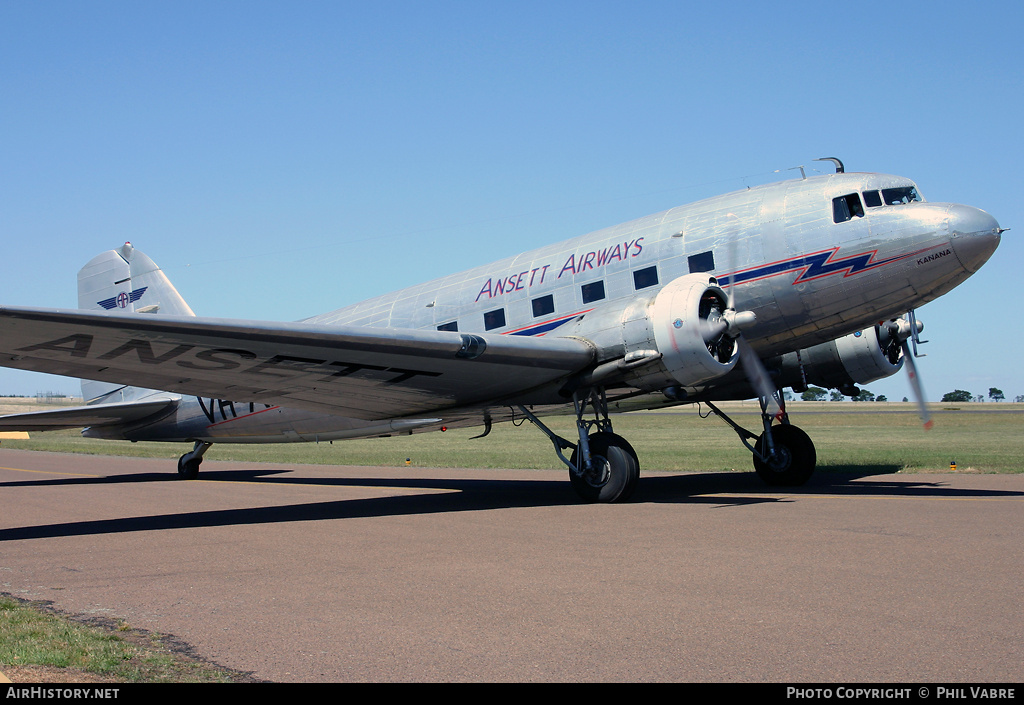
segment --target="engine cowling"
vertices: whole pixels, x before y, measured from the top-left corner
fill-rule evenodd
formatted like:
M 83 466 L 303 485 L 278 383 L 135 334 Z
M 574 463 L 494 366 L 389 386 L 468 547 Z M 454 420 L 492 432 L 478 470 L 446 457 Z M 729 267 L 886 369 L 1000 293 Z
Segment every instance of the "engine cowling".
M 633 317 L 628 310 L 623 320 L 623 340 L 627 356 L 654 348 L 661 356 L 657 365 L 647 365 L 636 371 L 633 383 L 644 389 L 663 389 L 669 385 L 697 386 L 722 376 L 734 368 L 738 360 L 736 341 L 723 334 L 719 322 L 728 305 L 728 298 L 715 279 L 707 274 L 688 274 L 673 280 L 660 290 L 654 298 L 633 309 Z
M 903 359 L 899 352 L 899 345 L 894 343 L 888 330 L 877 326 L 850 334 L 832 341 L 801 350 L 797 353 L 788 353 L 783 356 L 783 377 L 799 391 L 804 376 L 808 383 L 830 388 L 837 388 L 846 393 L 853 393 L 854 385 L 870 383 L 897 373 L 903 367 Z M 800 371 L 801 362 L 803 367 L 803 376 Z

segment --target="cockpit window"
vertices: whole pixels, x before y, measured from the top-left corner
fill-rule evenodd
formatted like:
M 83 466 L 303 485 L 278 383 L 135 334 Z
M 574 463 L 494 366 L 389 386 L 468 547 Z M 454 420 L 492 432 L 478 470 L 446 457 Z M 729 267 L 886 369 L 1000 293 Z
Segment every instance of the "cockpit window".
M 864 210 L 857 192 L 839 197 L 833 199 L 833 215 L 835 224 L 850 220 L 854 217 L 864 217 Z
M 885 189 L 881 191 L 885 205 L 896 205 L 922 201 L 915 188 L 911 187 L 904 187 Z
M 875 190 L 871 191 L 866 191 L 862 193 L 865 205 L 870 208 L 874 207 L 878 207 L 882 205 L 882 199 L 879 190 Z

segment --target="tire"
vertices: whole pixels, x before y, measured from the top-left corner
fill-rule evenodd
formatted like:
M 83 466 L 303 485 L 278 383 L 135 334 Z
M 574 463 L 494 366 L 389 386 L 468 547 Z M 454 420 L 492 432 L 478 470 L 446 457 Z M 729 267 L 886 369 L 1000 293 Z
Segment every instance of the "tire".
M 186 461 L 186 455 L 180 456 L 178 463 L 178 474 L 180 479 L 187 480 L 193 480 L 198 477 L 199 467 L 201 463 L 201 459 L 193 459 Z
M 635 489 L 639 476 L 639 463 L 635 453 L 629 444 L 622 437 L 606 432 L 599 432 L 588 436 L 593 469 L 590 474 L 578 475 L 570 471 L 569 475 L 572 487 L 584 501 L 592 503 L 624 502 L 629 499 Z M 574 451 L 570 459 L 573 465 L 577 464 L 578 451 Z
M 813 443 L 807 434 L 795 426 L 783 424 L 771 428 L 772 439 L 776 452 L 776 457 L 763 462 L 758 455 L 754 455 L 753 462 L 755 470 L 760 478 L 767 484 L 773 486 L 799 486 L 805 484 L 814 472 L 816 461 L 816 453 Z M 761 453 L 766 446 L 764 434 L 755 443 L 756 452 Z

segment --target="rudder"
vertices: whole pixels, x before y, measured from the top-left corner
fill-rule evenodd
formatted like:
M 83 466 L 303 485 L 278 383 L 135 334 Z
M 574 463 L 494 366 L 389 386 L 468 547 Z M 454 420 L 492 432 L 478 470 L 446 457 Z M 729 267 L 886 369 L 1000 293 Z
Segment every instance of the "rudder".
M 148 256 L 134 249 L 127 241 L 122 247 L 102 253 L 88 262 L 78 273 L 78 305 L 80 309 L 127 313 L 196 316 L 162 271 Z M 83 397 L 86 403 L 129 401 L 148 395 L 153 391 L 103 382 L 82 380 Z

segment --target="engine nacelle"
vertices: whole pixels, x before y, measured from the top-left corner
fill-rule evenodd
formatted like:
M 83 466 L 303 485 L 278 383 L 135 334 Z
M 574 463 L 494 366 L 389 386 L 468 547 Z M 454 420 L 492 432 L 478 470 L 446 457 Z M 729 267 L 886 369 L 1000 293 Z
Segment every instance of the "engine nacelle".
M 654 349 L 662 356 L 657 364 L 645 365 L 635 371 L 632 383 L 643 389 L 659 390 L 672 385 L 697 386 L 718 378 L 734 368 L 738 359 L 736 342 L 727 336 L 709 333 L 708 324 L 716 324 L 728 306 L 728 298 L 712 276 L 705 274 L 688 274 L 671 281 L 651 300 L 640 302 L 626 311 L 622 319 L 622 335 L 627 357 Z
M 851 393 L 855 385 L 868 383 L 893 375 L 902 368 L 903 362 L 898 346 L 893 346 L 889 331 L 877 325 L 832 341 L 799 351 L 799 359 L 797 353 L 787 353 L 782 357 L 783 379 L 799 391 L 803 386 L 803 376 L 809 383 L 828 388 L 837 388 L 846 393 Z M 802 361 L 804 375 L 799 370 Z

